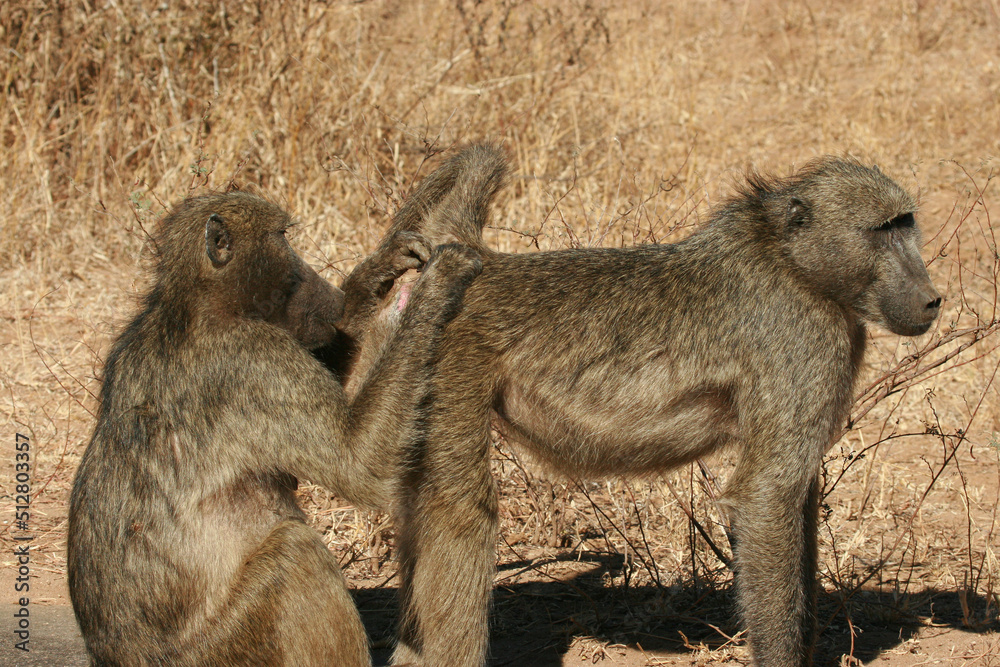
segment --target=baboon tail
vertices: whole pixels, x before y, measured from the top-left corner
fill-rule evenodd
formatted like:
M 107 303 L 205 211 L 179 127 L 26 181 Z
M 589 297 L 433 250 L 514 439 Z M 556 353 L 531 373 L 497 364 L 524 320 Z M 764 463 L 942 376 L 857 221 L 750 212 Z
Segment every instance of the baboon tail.
M 483 143 L 467 147 L 448 160 L 444 165 L 425 178 L 394 217 L 390 231 L 415 231 L 427 237 L 434 245 L 457 241 L 483 252 L 482 230 L 488 219 L 491 204 L 506 182 L 508 174 L 508 163 L 503 151 L 495 145 Z

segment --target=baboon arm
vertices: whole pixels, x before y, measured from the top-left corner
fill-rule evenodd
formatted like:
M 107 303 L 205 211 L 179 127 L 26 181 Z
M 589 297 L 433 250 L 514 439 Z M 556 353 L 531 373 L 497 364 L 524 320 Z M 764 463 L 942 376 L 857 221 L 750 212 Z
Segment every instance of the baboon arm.
M 408 270 L 421 268 L 429 258 L 431 249 L 428 241 L 422 236 L 412 231 L 399 231 L 388 236 L 377 249 L 355 268 L 343 283 L 342 289 L 345 294 L 343 311 L 337 323 L 337 328 L 351 338 L 356 344 L 360 344 L 382 298 L 389 292 L 395 280 Z
M 348 398 L 339 382 L 286 332 L 260 322 L 246 322 L 240 336 L 230 336 L 235 353 L 247 357 L 250 371 L 237 376 L 233 365 L 227 364 L 229 377 L 222 381 L 243 391 L 242 400 L 234 401 L 226 423 L 219 425 L 230 433 L 244 433 L 251 443 L 256 442 L 256 457 L 276 470 L 310 480 L 363 505 L 387 506 L 400 455 L 419 438 L 424 406 L 430 391 L 431 361 L 440 340 L 442 327 L 457 313 L 464 288 L 482 268 L 472 250 L 447 245 L 435 251 L 439 258 L 431 262 L 415 289 L 400 324 L 381 351 L 352 400 Z M 202 394 L 211 397 L 212 390 Z
M 375 507 L 388 504 L 399 451 L 417 438 L 416 415 L 420 404 L 427 392 L 429 381 L 428 365 L 430 352 L 417 349 L 408 354 L 399 354 L 400 345 L 391 342 L 352 402 L 336 379 L 289 337 L 280 362 L 268 363 L 266 359 L 253 364 L 242 377 L 232 379 L 241 387 L 242 400 L 232 402 L 218 429 L 242 434 L 252 452 L 246 455 L 247 464 L 309 480 L 357 503 Z M 408 335 L 424 333 L 419 328 Z
M 366 506 L 385 506 L 388 501 L 396 457 L 402 446 L 415 438 L 414 416 L 427 387 L 426 373 L 421 371 L 427 355 L 405 356 L 375 372 L 352 403 L 335 377 L 285 333 L 262 326 L 248 326 L 244 341 L 245 362 L 216 369 L 202 368 L 202 386 L 197 392 L 207 400 L 228 391 L 231 399 L 215 411 L 213 421 L 205 425 L 189 424 L 190 440 L 181 434 L 181 443 L 192 442 L 191 456 L 204 457 L 202 465 L 221 474 L 212 485 L 225 486 L 246 475 L 285 473 L 319 484 L 334 493 Z M 223 448 L 202 448 L 196 443 L 239 437 L 239 445 Z

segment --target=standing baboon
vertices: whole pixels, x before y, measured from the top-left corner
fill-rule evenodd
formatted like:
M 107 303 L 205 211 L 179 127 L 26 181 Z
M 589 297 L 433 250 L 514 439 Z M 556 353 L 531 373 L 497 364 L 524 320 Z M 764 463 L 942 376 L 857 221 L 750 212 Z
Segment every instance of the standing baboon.
M 845 425 L 866 343 L 866 321 L 907 337 L 925 332 L 938 314 L 940 301 L 921 259 L 912 198 L 881 172 L 850 160 L 823 158 L 786 180 L 751 175 L 746 185 L 712 214 L 710 223 L 680 243 L 620 249 L 581 249 L 525 254 L 498 254 L 482 246 L 479 219 L 454 219 L 445 203 L 463 197 L 459 188 L 443 197 L 439 219 L 400 218 L 393 229 L 427 231 L 432 239 L 443 230 L 483 252 L 483 272 L 466 293 L 462 311 L 446 327 L 437 362 L 427 444 L 412 457 L 402 508 L 401 554 L 404 615 L 396 661 L 436 666 L 481 665 L 485 658 L 498 503 L 488 464 L 491 413 L 507 437 L 571 477 L 661 472 L 731 444 L 741 452 L 725 496 L 736 535 L 738 602 L 758 665 L 809 665 L 814 638 L 818 474 L 821 457 Z M 498 151 L 479 147 L 477 175 L 501 183 L 506 169 Z
M 471 250 L 449 245 L 430 252 L 417 233 L 396 234 L 348 279 L 346 297 L 323 281 L 290 247 L 283 235 L 291 220 L 280 208 L 248 194 L 232 193 L 188 199 L 163 219 L 154 238 L 156 257 L 153 283 L 138 314 L 115 341 L 106 362 L 95 431 L 76 475 L 69 514 L 68 561 L 70 596 L 91 657 L 97 665 L 369 665 L 370 661 L 364 630 L 336 562 L 294 501 L 297 478 L 307 478 L 356 503 L 385 507 L 393 492 L 400 453 L 416 441 L 430 386 L 430 363 L 444 323 L 455 314 L 465 287 L 478 271 L 479 261 Z M 387 290 L 394 277 L 430 258 L 396 332 L 386 341 L 351 400 L 340 384 L 308 351 L 331 341 L 337 324 L 357 334 L 371 299 Z

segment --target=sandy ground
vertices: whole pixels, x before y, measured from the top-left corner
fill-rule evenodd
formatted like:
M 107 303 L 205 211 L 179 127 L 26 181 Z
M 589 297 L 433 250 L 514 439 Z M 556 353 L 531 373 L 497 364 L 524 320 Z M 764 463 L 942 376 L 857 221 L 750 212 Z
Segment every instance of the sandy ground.
M 721 611 L 719 632 L 694 618 L 667 620 L 643 618 L 651 592 L 636 588 L 627 595 L 607 590 L 602 596 L 589 579 L 602 569 L 602 564 L 575 564 L 564 569 L 564 577 L 500 588 L 496 592 L 491 666 L 572 667 L 594 664 L 625 667 L 699 665 L 749 665 L 746 645 L 724 647 L 725 637 L 719 633 L 731 631 L 732 621 Z M 1000 665 L 1000 634 L 993 630 L 978 632 L 961 627 L 946 593 L 933 606 L 942 610 L 941 616 L 919 623 L 887 623 L 881 626 L 857 627 L 852 650 L 849 628 L 830 626 L 822 637 L 817 650 L 817 664 L 863 664 L 909 667 L 920 665 L 955 665 L 985 667 Z M 32 582 L 30 652 L 15 650 L 11 639 L 14 605 L 4 615 L 4 644 L 0 650 L 0 666 L 45 667 L 88 665 L 85 651 L 69 602 L 64 580 L 56 574 L 43 574 Z M 375 646 L 373 653 L 375 665 L 388 665 L 390 633 L 395 616 L 395 588 L 361 588 L 354 593 Z M 592 633 L 595 612 L 599 612 L 598 631 Z M 821 612 L 832 602 L 821 601 Z

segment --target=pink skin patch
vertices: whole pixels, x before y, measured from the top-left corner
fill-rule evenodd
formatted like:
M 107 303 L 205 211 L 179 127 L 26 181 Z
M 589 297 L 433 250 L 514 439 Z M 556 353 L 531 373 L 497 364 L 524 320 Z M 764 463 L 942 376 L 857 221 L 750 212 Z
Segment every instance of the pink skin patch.
M 398 297 L 396 303 L 396 311 L 401 312 L 404 310 L 407 304 L 413 287 L 413 283 L 404 283 L 400 285 Z

